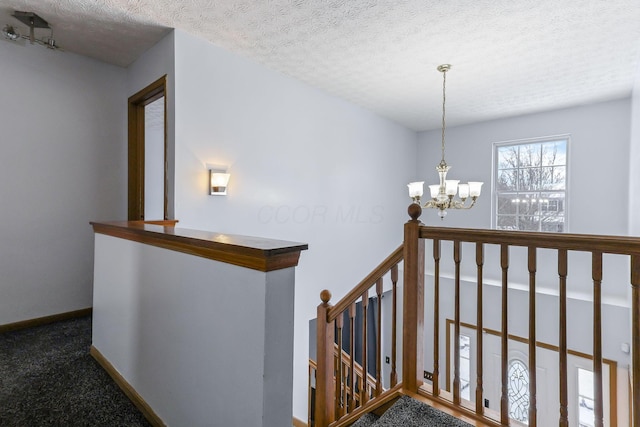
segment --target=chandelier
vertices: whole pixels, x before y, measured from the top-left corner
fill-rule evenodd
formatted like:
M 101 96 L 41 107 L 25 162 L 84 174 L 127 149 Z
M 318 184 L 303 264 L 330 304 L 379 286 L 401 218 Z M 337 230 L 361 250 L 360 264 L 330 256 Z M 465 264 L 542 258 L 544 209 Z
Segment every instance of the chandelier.
M 443 73 L 442 120 L 442 133 L 441 150 L 442 154 L 441 161 L 436 167 L 439 177 L 439 184 L 429 185 L 431 199 L 424 204 L 423 207 L 438 209 L 438 215 L 442 220 L 446 216 L 448 209 L 469 209 L 473 207 L 480 195 L 483 182 L 473 182 L 471 181 L 466 184 L 459 184 L 459 180 L 447 180 L 446 177 L 450 167 L 445 160 L 445 130 L 446 126 L 445 115 L 446 93 L 446 74 L 451 68 L 451 64 L 444 64 L 437 67 L 437 70 Z M 420 205 L 424 181 L 412 182 L 408 184 L 409 191 L 409 195 L 416 204 Z M 457 193 L 458 199 L 455 198 Z M 470 198 L 470 202 L 466 201 Z

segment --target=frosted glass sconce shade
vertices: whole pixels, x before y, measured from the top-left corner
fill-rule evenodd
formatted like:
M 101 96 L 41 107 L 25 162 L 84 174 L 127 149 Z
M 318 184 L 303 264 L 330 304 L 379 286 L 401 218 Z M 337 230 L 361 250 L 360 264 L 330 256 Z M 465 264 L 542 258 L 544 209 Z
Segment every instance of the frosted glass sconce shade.
M 230 176 L 230 174 L 224 171 L 209 169 L 210 195 L 227 195 L 227 187 Z
M 424 181 L 419 181 L 421 182 L 412 182 L 408 184 L 409 195 L 413 202 L 414 203 L 420 204 L 420 200 L 422 195 L 423 195 L 423 187 Z
M 468 196 L 469 198 L 469 193 L 470 189 L 469 184 L 459 184 L 458 189 L 458 194 L 461 199 L 466 199 Z
M 440 190 L 440 185 L 438 184 L 432 184 L 434 185 L 429 185 L 430 193 L 431 197 L 434 198 L 434 199 L 438 197 Z
M 417 197 L 421 197 L 423 194 L 423 186 L 424 182 L 422 181 L 420 182 L 412 182 L 408 184 L 409 192 L 409 196 L 412 198 Z
M 455 196 L 457 192 L 459 180 L 446 180 L 445 182 L 446 194 L 449 196 Z
M 469 184 L 469 192 L 471 197 L 479 197 L 481 193 L 481 188 L 483 184 L 483 182 L 474 182 L 470 181 Z

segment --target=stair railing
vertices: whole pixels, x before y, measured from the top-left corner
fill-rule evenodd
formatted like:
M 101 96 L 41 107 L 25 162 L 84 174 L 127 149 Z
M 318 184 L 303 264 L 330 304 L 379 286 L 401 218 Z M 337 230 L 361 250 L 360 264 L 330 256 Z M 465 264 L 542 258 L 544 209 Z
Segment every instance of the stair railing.
M 329 305 L 331 294 L 326 290 L 321 293 L 322 304 L 318 305 L 317 338 L 317 361 L 315 407 L 315 426 L 327 426 L 335 421 L 347 418 L 356 411 L 363 411 L 370 399 L 383 395 L 382 362 L 381 348 L 383 279 L 388 273 L 390 277 L 392 292 L 392 342 L 390 383 L 392 388 L 397 384 L 396 357 L 396 321 L 398 265 L 403 260 L 403 246 L 400 246 L 350 292 L 334 306 Z M 368 338 L 367 312 L 370 301 L 369 296 L 372 289 L 377 301 L 379 314 L 375 330 L 377 348 L 375 354 L 375 375 L 366 375 L 369 381 L 357 380 L 369 372 L 367 349 Z M 351 354 L 356 346 L 355 337 L 356 305 L 359 300 L 362 307 L 362 355 L 360 363 L 362 375 L 358 375 L 358 369 L 355 354 Z M 343 349 L 343 333 L 345 326 L 349 330 L 349 349 Z M 375 381 L 375 387 L 367 387 L 371 381 Z M 340 358 L 336 356 L 336 344 L 338 354 L 343 354 Z M 344 317 L 349 320 L 345 325 Z
M 338 362 L 338 344 L 334 344 L 334 366 L 338 366 L 338 363 L 341 363 L 341 371 L 343 375 L 342 384 L 346 384 L 342 391 L 346 398 L 347 402 L 351 401 L 352 393 L 356 401 L 356 407 L 360 407 L 360 393 L 357 391 L 362 389 L 365 379 L 363 375 L 363 369 L 360 363 L 353 361 L 351 356 L 347 351 L 342 350 L 342 356 L 340 362 Z M 315 418 L 311 416 L 313 411 L 311 411 L 311 405 L 314 401 L 311 397 L 315 391 L 316 387 L 315 385 L 317 369 L 317 364 L 315 360 L 309 359 L 309 425 L 311 426 Z M 370 374 L 366 374 L 366 394 L 369 396 L 375 396 L 378 385 L 377 378 Z M 352 371 L 355 376 L 355 383 L 353 393 L 350 384 L 348 376 Z M 353 362 L 354 371 L 349 370 Z
M 420 385 L 417 390 L 419 394 L 473 416 L 490 425 L 508 426 L 510 422 L 508 389 L 509 309 L 509 285 L 510 249 L 514 247 L 526 248 L 526 266 L 528 278 L 528 351 L 529 399 L 528 426 L 533 427 L 539 425 L 537 418 L 536 344 L 537 256 L 540 249 L 551 249 L 556 255 L 559 296 L 558 322 L 559 374 L 558 380 L 559 400 L 558 426 L 569 426 L 567 318 L 567 280 L 569 273 L 568 255 L 574 252 L 590 253 L 591 263 L 593 321 L 591 326 L 593 344 L 592 355 L 593 363 L 595 427 L 604 427 L 602 329 L 602 300 L 603 254 L 612 254 L 625 257 L 630 261 L 630 280 L 632 295 L 632 324 L 631 329 L 632 351 L 631 426 L 640 427 L 640 239 L 632 237 L 467 229 L 443 228 L 418 225 L 417 236 L 421 242 L 429 240 L 433 246 L 429 263 L 433 268 L 433 286 L 434 304 L 427 310 L 433 313 L 433 343 L 429 343 L 433 351 L 433 379 L 431 384 Z M 485 249 L 489 246 L 499 247 L 499 267 L 501 271 L 501 350 L 500 373 L 501 394 L 499 419 L 495 420 L 487 416 L 483 403 L 483 280 Z M 471 258 L 477 272 L 476 284 L 476 385 L 475 408 L 471 410 L 462 405 L 459 354 L 461 315 L 461 268 L 463 243 L 475 245 L 475 252 Z M 445 396 L 439 381 L 440 303 L 440 281 L 441 247 L 443 242 L 450 242 L 453 247 L 454 289 L 453 381 L 452 396 Z M 419 208 L 409 208 L 413 226 L 405 227 L 405 258 L 404 263 L 405 287 L 414 288 L 411 292 L 418 296 L 424 295 L 423 273 L 425 268 L 422 244 L 410 243 L 416 235 L 414 228 L 421 212 Z M 420 364 L 416 373 L 403 371 L 403 387 L 414 392 L 416 384 L 420 384 Z M 422 343 L 419 340 L 415 362 L 412 353 L 403 355 L 410 365 L 422 360 Z M 418 331 L 423 320 L 418 314 Z M 405 328 L 413 329 L 411 324 L 405 324 Z M 418 338 L 424 336 L 418 332 Z
M 369 290 L 374 286 L 380 305 L 382 290 L 382 277 L 389 272 L 393 285 L 392 369 L 390 383 L 395 392 L 422 396 L 490 426 L 508 426 L 510 422 L 508 394 L 508 359 L 509 333 L 508 310 L 510 251 L 511 247 L 522 247 L 526 249 L 528 282 L 529 404 L 528 425 L 534 427 L 539 424 L 537 418 L 536 343 L 536 285 L 539 249 L 551 250 L 556 253 L 558 281 L 558 307 L 559 402 L 558 425 L 562 427 L 569 425 L 567 318 L 567 279 L 569 275 L 569 254 L 576 252 L 590 253 L 591 262 L 593 320 L 592 324 L 595 427 L 604 427 L 602 331 L 602 298 L 603 254 L 612 254 L 627 258 L 630 263 L 631 311 L 630 426 L 640 427 L 640 237 L 609 236 L 427 227 L 420 222 L 421 208 L 414 204 L 409 207 L 410 220 L 404 226 L 404 243 L 358 285 L 333 307 L 329 303 L 331 293 L 322 291 L 317 323 L 318 355 L 316 382 L 315 427 L 336 427 L 349 425 L 362 413 L 375 406 L 375 401 L 385 397 L 380 375 L 381 353 L 378 346 L 376 365 L 376 388 L 372 392 L 354 382 L 354 358 L 350 359 L 351 366 L 338 362 L 334 348 L 338 344 L 338 354 L 342 353 L 342 331 L 346 327 L 353 332 L 356 302 L 360 299 L 365 312 L 369 301 Z M 453 345 L 453 379 L 452 394 L 440 383 L 440 271 L 442 242 L 451 242 L 452 248 L 454 295 L 454 343 L 459 343 L 461 320 L 460 313 L 462 246 L 472 244 L 475 249 L 471 258 L 476 270 L 476 383 L 475 403 L 472 407 L 461 401 L 459 346 Z M 490 417 L 483 405 L 483 274 L 485 270 L 485 249 L 491 246 L 499 248 L 499 267 L 501 274 L 501 348 L 500 375 L 501 391 L 500 410 L 497 419 Z M 426 311 L 433 315 L 433 342 L 427 343 L 433 352 L 432 378 L 426 385 L 423 380 L 424 350 L 425 240 L 430 242 L 429 264 L 433 272 L 433 287 L 429 287 L 435 304 Z M 396 355 L 396 283 L 398 279 L 398 264 L 404 261 L 402 347 L 401 355 Z M 402 378 L 398 383 L 395 357 L 401 358 Z M 364 315 L 363 341 L 367 340 L 366 315 Z M 344 311 L 349 312 L 347 325 L 342 324 Z M 362 372 L 368 372 L 364 355 Z M 378 324 L 378 344 L 381 328 Z M 352 334 L 350 348 L 354 348 Z

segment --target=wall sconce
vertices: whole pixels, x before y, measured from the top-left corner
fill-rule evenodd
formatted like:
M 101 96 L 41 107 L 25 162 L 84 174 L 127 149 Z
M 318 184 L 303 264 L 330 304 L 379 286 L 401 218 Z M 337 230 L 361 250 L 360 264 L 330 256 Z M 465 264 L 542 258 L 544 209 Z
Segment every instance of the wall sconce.
M 227 195 L 227 187 L 230 175 L 226 170 L 216 169 L 209 169 L 209 195 Z

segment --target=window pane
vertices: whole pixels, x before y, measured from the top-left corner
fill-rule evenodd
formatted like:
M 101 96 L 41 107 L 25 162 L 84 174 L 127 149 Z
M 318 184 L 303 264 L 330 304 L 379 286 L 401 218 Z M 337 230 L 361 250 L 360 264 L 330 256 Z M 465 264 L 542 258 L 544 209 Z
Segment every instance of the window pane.
M 594 400 L 582 397 L 579 402 L 579 427 L 594 427 L 595 420 L 594 407 Z
M 508 169 L 506 170 L 501 170 L 498 174 L 496 182 L 498 191 L 517 191 L 517 179 L 518 171 L 514 169 Z
M 508 381 L 509 416 L 513 419 L 528 424 L 529 399 L 529 375 L 528 370 L 525 364 L 518 360 L 512 360 L 508 369 Z
M 565 196 L 563 192 L 543 192 L 539 194 L 540 206 L 540 212 L 545 213 L 551 212 L 560 214 L 564 216 L 564 208 Z
M 518 168 L 518 146 L 502 146 L 498 148 L 498 168 L 501 169 Z
M 579 389 L 578 394 L 593 399 L 594 397 L 594 393 L 593 374 L 591 371 L 578 368 L 578 381 Z
M 470 390 L 469 381 L 461 379 L 460 384 L 460 394 L 461 398 L 466 400 L 470 400 Z
M 547 232 L 564 232 L 564 225 L 561 218 L 545 216 L 546 217 L 542 217 L 540 226 L 542 231 Z
M 541 144 L 527 144 L 525 145 L 520 145 L 519 150 L 519 167 L 530 167 L 541 166 L 542 161 L 541 156 L 541 150 L 542 152 Z
M 593 427 L 595 419 L 594 414 L 594 401 L 593 372 L 579 368 L 578 371 L 578 404 L 579 410 L 578 414 L 579 418 L 579 427 Z
M 541 231 L 552 232 L 564 232 L 565 213 L 564 210 L 565 203 L 564 202 L 564 193 L 541 193 L 539 198 L 540 202 L 539 204 L 541 219 Z
M 460 335 L 459 338 L 460 380 L 460 394 L 463 399 L 470 400 L 470 389 L 469 385 L 470 381 L 470 338 L 464 335 Z
M 537 216 L 540 211 L 540 205 L 539 200 L 538 193 L 528 193 L 530 194 L 525 194 L 520 197 L 518 205 L 518 209 L 519 215 L 524 216 Z
M 514 215 L 517 213 L 519 200 L 516 194 L 506 195 L 498 196 L 498 204 L 497 213 L 500 215 L 507 214 Z
M 539 190 L 541 183 L 541 168 L 523 168 L 519 170 L 518 177 L 519 190 L 524 191 L 530 191 Z
M 561 140 L 559 141 L 547 142 L 542 145 L 542 166 L 566 165 L 566 140 Z
M 520 215 L 518 218 L 518 230 L 523 231 L 539 231 L 539 222 L 538 217 L 532 216 L 527 216 Z
M 517 230 L 517 224 L 516 217 L 514 216 L 507 216 L 499 215 L 497 219 L 497 229 L 502 230 Z
M 469 359 L 470 357 L 470 339 L 468 336 L 460 335 L 460 356 Z
M 544 167 L 540 169 L 541 181 L 541 189 L 548 190 L 565 190 L 566 174 L 566 166 L 556 166 L 554 167 Z

